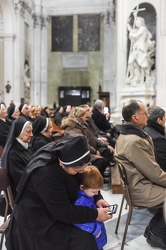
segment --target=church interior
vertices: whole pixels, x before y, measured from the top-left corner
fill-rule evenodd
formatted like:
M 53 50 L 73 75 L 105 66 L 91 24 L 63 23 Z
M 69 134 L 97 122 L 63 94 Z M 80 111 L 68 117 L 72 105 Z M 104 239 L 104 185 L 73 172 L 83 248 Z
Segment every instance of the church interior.
M 0 0 L 0 101 L 9 106 L 12 101 L 17 106 L 24 104 L 47 107 L 54 111 L 53 103 L 57 107 L 69 105 L 76 106 L 87 104 L 92 107 L 97 98 L 103 100 L 105 106 L 109 109 L 111 116 L 110 122 L 115 125 L 122 123 L 122 108 L 124 103 L 131 99 L 141 100 L 147 107 L 156 105 L 166 110 L 166 72 L 164 68 L 166 64 L 166 0 L 149 0 L 145 1 L 137 0 L 22 0 Z M 142 213 L 134 211 L 132 220 L 128 232 L 124 250 L 130 250 L 143 249 L 150 250 L 154 249 L 146 241 L 143 235 L 147 223 L 151 217 L 151 213 L 144 209 Z M 105 223 L 108 236 L 108 241 L 103 250 L 120 250 L 126 219 L 127 210 L 124 206 L 122 211 L 123 217 L 118 234 L 114 234 L 119 211 L 114 215 L 113 219 Z M 110 183 L 106 183 L 102 191 L 103 196 L 112 204 L 117 203 L 120 208 L 122 193 L 114 193 Z M 140 28 L 144 33 L 144 37 L 136 37 L 136 32 Z M 4 244 L 2 250 L 6 249 Z
M 108 1 L 104 0 L 86 0 L 82 1 L 74 0 L 70 1 L 32 0 L 1 0 L 0 6 L 0 100 L 5 102 L 7 107 L 13 99 L 17 106 L 21 103 L 27 103 L 31 105 L 39 105 L 52 107 L 54 100 L 59 105 L 63 104 L 68 105 L 71 100 L 73 105 L 89 102 L 92 107 L 95 100 L 102 98 L 107 106 L 109 106 L 113 120 L 119 120 L 122 104 L 129 99 L 138 99 L 142 101 L 147 105 L 157 105 L 163 108 L 166 106 L 164 93 L 166 76 L 162 66 L 165 65 L 165 40 L 166 28 L 164 11 L 166 7 L 164 1 L 158 1 L 152 0 L 145 2 L 137 0 L 112 0 Z M 144 64 L 146 68 L 146 72 L 142 72 L 142 80 L 130 81 L 131 77 L 129 72 L 131 67 L 130 58 L 130 54 L 133 46 L 129 36 L 128 24 L 134 28 L 135 22 L 135 13 L 144 19 L 145 26 L 148 30 L 151 36 L 151 48 L 148 52 L 151 56 L 148 66 Z

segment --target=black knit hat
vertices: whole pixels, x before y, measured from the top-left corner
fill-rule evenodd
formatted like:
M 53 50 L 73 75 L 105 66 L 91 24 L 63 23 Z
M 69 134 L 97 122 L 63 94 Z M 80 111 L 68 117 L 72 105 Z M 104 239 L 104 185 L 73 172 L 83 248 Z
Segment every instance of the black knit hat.
M 63 147 L 59 150 L 58 151 L 58 157 L 61 162 L 65 165 L 70 165 L 74 163 L 79 161 L 87 156 L 90 152 L 88 146 L 87 139 L 85 136 L 77 134 L 72 135 L 68 136 L 60 141 L 64 142 L 63 143 Z
M 45 167 L 50 162 L 57 161 L 61 161 L 64 165 L 68 165 L 73 167 L 77 165 L 78 166 L 82 166 L 90 161 L 91 155 L 90 153 L 88 144 L 87 139 L 84 135 L 78 134 L 73 134 L 71 135 L 65 136 L 65 137 L 59 140 L 51 142 L 42 147 L 34 153 L 34 156 L 29 163 L 27 167 L 27 173 L 29 173 L 34 169 L 40 167 Z

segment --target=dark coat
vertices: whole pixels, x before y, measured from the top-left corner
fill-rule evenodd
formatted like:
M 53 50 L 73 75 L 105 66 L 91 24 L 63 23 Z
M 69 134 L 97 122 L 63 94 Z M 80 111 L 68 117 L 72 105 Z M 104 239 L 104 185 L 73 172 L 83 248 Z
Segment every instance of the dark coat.
M 55 124 L 60 127 L 61 126 L 61 122 L 64 116 L 61 112 L 60 114 L 58 111 L 55 113 L 54 120 Z
M 58 151 L 51 151 L 58 142 L 48 143 L 45 147 L 43 147 L 35 153 L 35 157 L 31 160 L 24 173 L 20 182 L 16 200 L 16 204 L 8 230 L 5 234 L 10 236 L 7 239 L 7 250 L 27 250 L 31 249 L 40 250 L 56 250 L 54 249 L 61 250 L 68 249 L 70 238 L 70 234 L 74 223 L 85 223 L 96 219 L 98 215 L 97 209 L 93 209 L 88 207 L 77 206 L 73 205 L 76 198 L 76 194 L 79 187 L 79 175 L 68 175 L 60 165 L 59 167 L 58 153 L 64 148 L 60 141 Z M 13 233 L 14 233 L 18 230 L 18 242 L 16 238 L 12 238 Z M 100 194 L 96 197 L 96 201 L 102 198 Z M 18 245 L 14 248 L 13 244 Z
M 24 117 L 26 120 L 32 122 L 32 120 L 30 116 L 27 116 L 21 113 L 20 112 L 20 116 Z
M 4 147 L 6 143 L 8 134 L 11 126 L 11 122 L 8 120 L 6 120 L 6 122 L 0 119 L 0 147 L 1 145 L 4 149 Z
M 17 140 L 15 140 L 9 152 L 8 157 L 8 170 L 10 181 L 11 186 L 13 195 L 15 196 L 17 192 L 16 193 L 16 188 L 23 172 L 26 166 L 33 154 L 33 150 L 32 147 L 30 147 L 26 150 Z
M 104 132 L 111 132 L 111 127 L 109 121 L 107 120 L 105 115 L 101 113 L 98 109 L 94 108 L 92 113 L 92 117 L 96 126 L 98 127 L 98 129 Z
M 157 162 L 164 171 L 166 172 L 166 139 L 164 129 L 161 125 L 155 122 L 149 121 L 146 127 L 144 129 L 146 133 L 150 135 L 153 141 L 154 147 L 155 148 L 156 160 Z
M 47 137 L 43 135 L 40 133 L 38 134 L 32 138 L 31 143 L 32 147 L 35 153 L 39 148 L 40 148 L 50 142 L 54 141 L 53 137 Z

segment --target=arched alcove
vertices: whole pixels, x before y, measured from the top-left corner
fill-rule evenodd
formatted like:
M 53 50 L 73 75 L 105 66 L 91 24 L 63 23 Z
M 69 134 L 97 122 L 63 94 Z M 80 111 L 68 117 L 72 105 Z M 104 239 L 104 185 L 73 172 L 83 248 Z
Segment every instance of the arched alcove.
M 127 26 L 128 30 L 127 55 L 127 63 L 126 80 L 126 84 L 133 86 L 139 84 L 155 84 L 155 59 L 156 37 L 156 12 L 154 8 L 151 4 L 147 3 L 142 3 L 134 7 L 129 17 Z
M 156 42 L 156 13 L 155 9 L 151 4 L 147 3 L 143 3 L 139 4 L 139 9 L 143 9 L 145 10 L 138 11 L 138 16 L 142 17 L 143 19 L 144 17 L 145 23 L 146 25 L 150 32 L 151 32 L 152 36 L 152 40 L 155 40 Z M 133 25 L 134 20 L 133 13 L 131 13 L 129 18 L 131 18 L 131 25 Z M 128 38 L 127 49 L 128 47 L 127 52 L 127 56 L 129 52 L 130 42 Z M 135 9 L 134 7 L 133 11 L 136 10 L 137 6 L 135 6 Z M 128 59 L 128 56 L 127 57 Z

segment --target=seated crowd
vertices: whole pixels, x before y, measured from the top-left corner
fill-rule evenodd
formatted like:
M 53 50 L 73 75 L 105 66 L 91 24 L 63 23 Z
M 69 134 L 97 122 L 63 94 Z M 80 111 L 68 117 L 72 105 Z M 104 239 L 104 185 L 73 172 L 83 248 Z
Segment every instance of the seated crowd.
M 107 166 L 114 167 L 116 161 L 124 165 L 129 183 L 129 190 L 136 206 L 145 205 L 149 208 L 163 203 L 166 198 L 166 164 L 165 111 L 158 107 L 150 107 L 147 111 L 143 102 L 131 100 L 125 104 L 122 109 L 123 122 L 116 130 L 116 137 L 113 136 L 114 128 L 110 122 L 110 114 L 104 114 L 104 101 L 96 100 L 93 108 L 86 104 L 75 107 L 69 105 L 65 107 L 58 107 L 52 115 L 49 107 L 33 106 L 22 104 L 18 107 L 12 103 L 7 109 L 4 103 L 0 103 L 0 144 L 3 148 L 1 160 L 1 165 L 8 172 L 13 195 L 17 205 L 15 209 L 17 216 L 12 218 L 9 230 L 10 239 L 7 237 L 7 249 L 11 250 L 18 249 L 31 249 L 42 250 L 46 249 L 101 250 L 106 242 L 106 235 L 102 244 L 99 243 L 102 231 L 96 232 L 95 237 L 84 229 L 86 224 L 98 220 L 103 231 L 103 222 L 113 217 L 107 214 L 109 204 L 102 197 L 99 190 L 103 182 L 98 185 L 94 184 L 92 188 L 86 187 L 94 194 L 90 196 L 96 205 L 88 208 L 77 206 L 76 200 L 79 187 L 81 187 L 81 194 L 87 191 L 85 186 L 78 185 L 86 167 L 91 166 L 90 173 L 94 167 L 98 169 L 97 176 L 102 179 Z M 144 233 L 148 243 L 153 246 L 166 250 L 166 225 L 163 215 L 163 208 L 158 208 Z M 53 129 L 55 123 L 63 132 L 62 139 L 55 140 Z M 12 237 L 16 237 L 14 249 L 10 247 Z M 65 244 L 62 238 L 63 232 L 66 237 Z M 47 219 L 39 221 L 41 217 Z M 35 230 L 39 231 L 35 237 Z M 25 248 L 25 241 L 28 248 Z M 56 164 L 56 170 L 53 169 Z
M 86 136 L 91 154 L 91 159 L 90 163 L 97 167 L 102 175 L 108 166 L 111 166 L 114 161 L 114 157 L 113 156 L 115 143 L 114 139 L 110 136 L 111 127 L 106 131 L 102 131 L 96 125 L 92 117 L 92 108 L 87 104 L 76 107 L 69 105 L 57 108 L 52 115 L 49 107 L 42 108 L 41 106 L 30 106 L 27 104 L 21 104 L 17 107 L 12 101 L 8 109 L 4 103 L 1 104 L 0 115 L 0 127 L 1 131 L 0 140 L 0 144 L 3 148 L 3 154 L 1 163 L 2 167 L 8 171 L 14 196 L 17 194 L 16 189 L 22 173 L 34 153 L 43 146 L 57 139 L 54 135 L 53 125 L 56 124 L 63 132 L 63 136 L 77 133 Z M 108 123 L 107 119 L 103 113 L 101 106 L 104 108 L 104 104 L 102 100 L 97 100 L 96 103 L 100 103 L 101 114 L 108 128 Z

